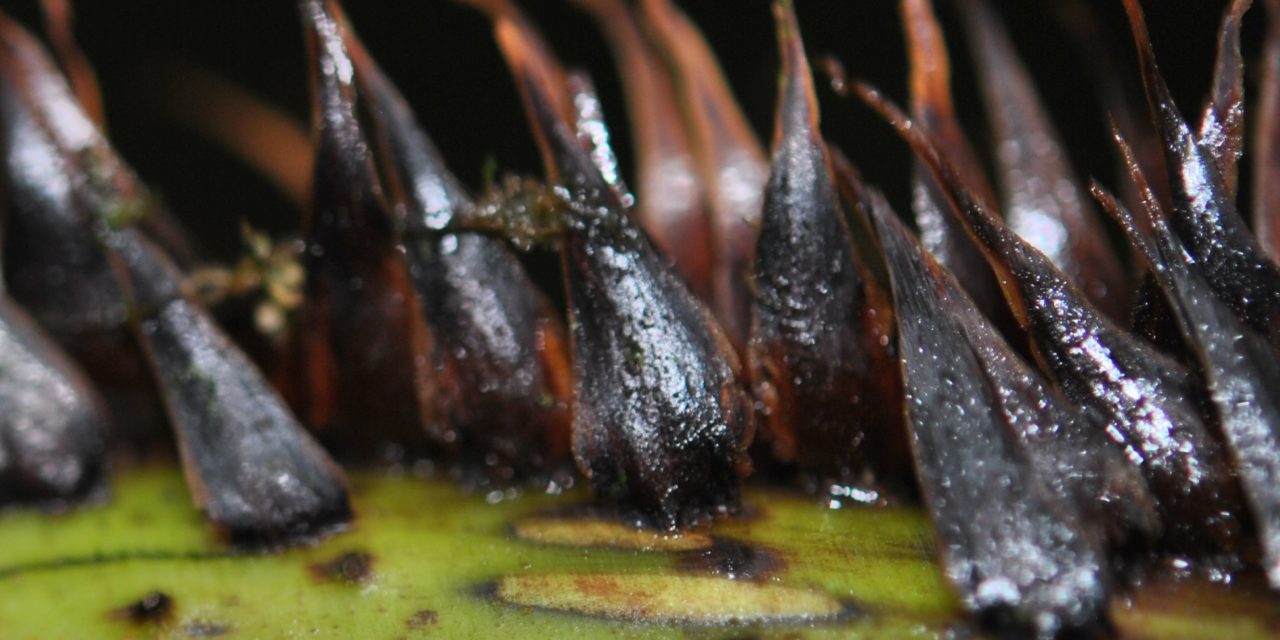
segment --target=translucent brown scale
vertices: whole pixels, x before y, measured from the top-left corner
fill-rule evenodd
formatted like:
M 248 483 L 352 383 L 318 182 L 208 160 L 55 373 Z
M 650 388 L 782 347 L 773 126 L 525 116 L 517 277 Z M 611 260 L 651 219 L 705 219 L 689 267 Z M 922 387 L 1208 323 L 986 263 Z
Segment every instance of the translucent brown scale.
M 941 579 L 978 630 L 999 638 L 1109 637 L 1128 595 L 1175 573 L 1280 587 L 1280 264 L 1280 188 L 1280 2 L 1222 1 L 1205 97 L 1189 123 L 1165 80 L 1138 0 L 1113 7 L 1130 32 L 1117 35 L 1084 4 L 1063 4 L 1061 31 L 1136 44 L 1133 68 L 1122 68 L 1126 46 L 1098 46 L 1096 89 L 1120 143 L 1120 179 L 1110 163 L 1084 166 L 1058 108 L 1007 3 L 899 1 L 904 104 L 828 63 L 837 93 L 857 93 L 872 109 L 823 110 L 801 26 L 823 39 L 820 10 L 772 1 L 776 48 L 757 46 L 778 69 L 775 104 L 740 104 L 715 53 L 718 48 L 672 0 L 575 0 L 566 10 L 599 27 L 617 73 L 538 31 L 541 16 L 510 0 L 466 1 L 494 38 L 465 45 L 505 62 L 510 77 L 491 77 L 521 99 L 507 108 L 543 162 L 538 176 L 499 166 L 475 189 L 443 142 L 452 131 L 421 116 L 413 79 L 355 32 L 381 33 L 331 0 L 301 0 L 297 74 L 310 88 L 310 140 L 284 109 L 241 95 L 233 82 L 187 79 L 209 99 L 186 99 L 187 122 L 243 157 L 298 206 L 297 243 L 245 231 L 250 255 L 231 266 L 193 267 L 206 251 L 112 146 L 104 132 L 107 113 L 88 58 L 74 40 L 70 2 L 43 1 L 49 52 L 15 20 L 0 14 L 0 188 L 3 281 L 0 287 L 0 508 L 61 510 L 108 497 L 109 472 L 140 452 L 181 464 L 193 502 L 228 551 L 304 546 L 358 523 L 360 484 L 349 488 L 343 468 L 428 472 L 500 500 L 531 491 L 589 497 L 590 535 L 617 545 L 681 547 L 681 572 L 707 549 L 736 549 L 723 571 L 762 593 L 782 560 L 720 537 L 711 526 L 752 526 L 748 483 L 804 496 L 814 508 L 917 509 L 928 517 Z M 865 117 L 908 158 L 895 185 L 873 185 L 892 155 L 861 137 L 830 136 L 842 117 Z M 231 325 L 201 300 L 254 292 L 254 320 Z M 468 132 L 491 126 L 447 85 L 431 92 Z M 568 530 L 553 509 L 510 533 L 563 538 Z M 767 153 L 750 117 L 774 109 Z M 863 612 L 823 600 L 822 621 Z M 629 126 L 610 129 L 613 104 L 625 106 Z M 968 43 L 972 60 L 949 54 L 944 40 Z M 989 145 L 968 111 L 985 109 Z M 856 43 L 868 59 L 885 54 L 874 43 Z M 248 139 L 286 140 L 274 152 Z M 764 0 L 740 8 L 768 16 Z
M 996 197 L 955 111 L 952 95 L 950 64 L 946 42 L 930 0 L 901 0 L 900 6 L 910 60 L 910 109 L 915 120 L 938 137 L 957 169 L 985 202 L 995 203 Z M 1017 330 L 1007 307 L 998 294 L 998 283 L 978 249 L 946 210 L 948 201 L 925 167 L 915 166 L 913 170 L 911 210 L 925 247 L 956 275 L 986 314 L 994 318 L 1005 333 Z
M 977 64 L 992 131 L 1003 208 L 1011 229 L 1041 252 L 1085 293 L 1089 300 L 1114 319 L 1124 318 L 1128 310 L 1126 284 L 1117 256 L 1108 243 L 1100 215 L 1091 209 L 1083 185 L 1075 178 L 1059 134 L 1055 130 L 1037 96 L 1034 83 L 1018 59 L 1011 39 L 987 1 L 963 3 L 965 21 Z
M 429 430 L 425 427 L 438 424 L 433 415 L 441 382 L 428 371 L 429 354 L 434 344 L 414 295 L 409 268 L 400 251 L 391 207 L 376 174 L 366 135 L 355 115 L 355 74 L 337 21 L 324 2 L 300 3 L 308 53 L 315 158 L 310 210 L 306 213 L 302 233 L 305 248 L 301 262 L 306 275 L 303 301 L 276 377 L 303 419 L 333 446 L 353 450 L 390 440 L 412 449 L 448 446 L 453 438 L 449 429 Z

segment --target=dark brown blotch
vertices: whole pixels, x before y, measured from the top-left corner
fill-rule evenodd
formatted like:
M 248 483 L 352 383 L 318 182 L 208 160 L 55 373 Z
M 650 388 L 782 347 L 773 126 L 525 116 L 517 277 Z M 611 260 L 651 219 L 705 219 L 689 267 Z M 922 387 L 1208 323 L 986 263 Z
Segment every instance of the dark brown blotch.
M 417 611 L 405 621 L 406 627 L 411 630 L 421 630 L 436 625 L 439 621 L 439 615 L 435 610 L 425 609 Z
M 787 564 L 778 552 L 764 545 L 753 544 L 722 538 L 714 538 L 711 545 L 703 549 L 695 549 L 682 552 L 676 557 L 676 566 L 679 571 L 710 575 L 736 580 L 760 581 L 769 579 L 780 574 L 786 570 Z
M 372 580 L 374 576 L 373 567 L 375 563 L 375 557 L 368 552 L 357 550 L 342 553 L 327 561 L 313 563 L 308 566 L 308 572 L 314 580 L 321 582 L 356 584 L 364 583 Z
M 175 603 L 172 597 L 162 591 L 156 591 L 150 592 L 138 599 L 112 611 L 109 617 L 138 625 L 162 624 L 172 619 L 175 608 Z

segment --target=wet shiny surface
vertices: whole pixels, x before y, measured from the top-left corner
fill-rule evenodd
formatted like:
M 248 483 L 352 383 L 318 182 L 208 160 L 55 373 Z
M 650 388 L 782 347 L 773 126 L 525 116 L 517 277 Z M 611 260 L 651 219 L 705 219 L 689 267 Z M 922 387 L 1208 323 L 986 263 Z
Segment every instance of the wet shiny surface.
M 650 524 L 662 528 L 689 526 L 737 509 L 739 479 L 748 466 L 744 451 L 752 431 L 751 405 L 738 382 L 738 364 L 728 343 L 708 313 L 684 287 L 634 224 L 614 205 L 601 204 L 598 191 L 575 200 L 571 228 L 564 241 L 564 265 L 569 296 L 575 379 L 574 449 L 598 496 L 639 509 Z
M 106 490 L 105 439 L 108 425 L 101 401 L 85 377 L 46 334 L 5 294 L 0 291 L 0 508 L 18 504 L 42 504 L 52 506 L 74 503 Z
M 52 330 L 68 337 L 86 329 L 121 326 L 126 318 L 125 306 L 101 251 L 88 228 L 82 224 L 82 200 L 70 166 L 46 122 L 76 122 L 85 116 L 70 103 L 55 102 L 42 117 L 30 104 L 30 81 L 10 52 L 3 55 L 4 78 L 0 82 L 0 106 L 5 128 L 3 139 L 6 226 L 5 269 L 10 293 L 26 304 Z M 60 100 L 71 100 L 69 94 L 53 92 Z
M 702 299 L 709 299 L 711 292 L 712 245 L 709 215 L 704 200 L 704 185 L 698 171 L 691 140 L 680 110 L 673 78 L 654 46 L 642 32 L 630 6 L 621 0 L 577 0 L 578 4 L 595 16 L 613 49 L 618 75 L 622 78 L 636 159 L 636 196 L 635 214 L 657 246 L 673 259 L 693 292 Z
M 829 167 L 819 128 L 816 98 L 794 14 L 775 5 L 783 67 L 771 174 L 765 190 L 765 206 L 755 265 L 755 301 L 749 359 L 756 394 L 764 405 L 764 423 L 776 457 L 796 463 L 821 491 L 832 485 L 859 485 L 863 490 L 887 489 L 881 480 L 909 485 L 909 455 L 901 425 L 901 384 L 896 360 L 867 292 L 869 278 L 854 254 L 854 247 Z
M 1197 138 L 1179 112 L 1157 68 L 1137 0 L 1126 0 L 1125 4 L 1136 40 L 1151 111 L 1163 141 L 1173 203 L 1170 213 L 1170 224 L 1195 260 L 1193 268 L 1206 278 L 1216 295 L 1248 324 L 1265 335 L 1274 344 L 1280 344 L 1280 267 L 1269 259 L 1240 216 L 1216 158 L 1215 148 Z
M 105 211 L 110 217 L 138 219 L 143 229 L 182 261 L 191 260 L 190 249 L 179 228 L 118 155 L 73 94 L 64 77 L 36 40 L 6 16 L 0 16 L 3 46 L 0 50 L 0 72 L 4 77 L 4 100 L 6 172 L 10 190 L 8 198 L 10 237 L 32 238 L 23 242 L 10 241 L 5 260 L 14 295 L 60 335 L 72 336 L 78 331 L 117 327 L 124 323 L 123 304 L 103 274 L 105 266 L 89 232 L 80 222 L 84 211 Z M 79 173 L 73 180 L 62 167 L 74 165 Z
M 562 262 L 568 298 L 575 385 L 573 446 L 580 468 L 589 476 L 595 494 L 650 527 L 673 529 L 695 525 L 738 510 L 741 477 L 750 469 L 745 450 L 754 432 L 750 401 L 739 383 L 739 364 L 727 338 L 704 306 L 692 295 L 627 212 L 573 134 L 563 112 L 556 112 L 555 95 L 563 90 L 528 51 L 531 38 L 500 18 L 495 26 L 499 42 L 518 85 L 543 152 L 554 163 L 547 167 L 564 201 L 567 226 L 562 239 Z
M 1161 532 L 1155 501 L 1145 480 L 1138 474 L 1136 461 L 1125 456 L 1125 451 L 1106 435 L 1111 431 L 1103 416 L 1091 410 L 1081 410 L 1050 388 L 1040 375 L 1020 360 L 994 329 L 977 314 L 954 301 L 963 297 L 953 291 L 947 307 L 977 354 L 989 381 L 998 394 L 999 404 L 1011 429 L 1023 442 L 1030 456 L 1043 466 L 1042 478 L 1062 499 L 1074 502 L 1090 523 L 1102 531 L 1118 555 L 1150 546 Z M 970 199 L 960 197 L 960 210 L 982 212 Z M 979 219 L 987 223 L 994 222 L 990 217 L 980 215 Z M 1211 507 L 1216 508 L 1238 507 L 1238 503 Z M 939 182 L 949 182 L 939 173 Z
M 118 439 L 131 442 L 155 442 L 163 430 L 162 409 L 151 395 L 146 366 L 126 327 L 127 309 L 118 286 L 87 221 L 100 214 L 110 219 L 154 219 L 161 214 L 77 103 L 59 72 L 34 38 L 0 14 L 0 154 L 3 158 L 2 197 L 6 231 L 3 268 L 10 293 L 82 366 L 109 401 Z
M 1169 301 L 1179 327 L 1202 369 L 1212 405 L 1233 460 L 1263 553 L 1262 566 L 1273 589 L 1280 586 L 1280 485 L 1275 480 L 1280 477 L 1280 399 L 1274 393 L 1280 386 L 1280 365 L 1274 352 L 1216 296 L 1204 275 L 1192 268 L 1188 250 L 1176 235 L 1153 197 L 1147 197 L 1146 217 L 1154 231 L 1154 239 L 1148 238 L 1129 214 L 1116 209 L 1126 232 L 1151 265 Z M 1134 171 L 1135 181 L 1141 183 L 1141 173 Z
M 899 323 L 908 419 L 917 473 L 937 537 L 945 576 L 960 595 L 964 607 L 995 633 L 1015 637 L 1052 637 L 1063 632 L 1092 632 L 1104 626 L 1110 578 L 1100 540 L 1088 532 L 1072 502 L 1063 502 L 1042 479 L 1039 458 L 1029 455 L 1020 439 L 1031 434 L 1010 431 L 1002 391 L 988 373 L 989 364 L 955 311 L 976 317 L 972 302 L 959 293 L 958 285 L 932 261 L 884 205 L 871 210 L 892 276 Z
M 1243 531 L 1240 496 L 1225 453 L 1201 415 L 1199 403 L 1203 394 L 1194 375 L 1104 319 L 1099 313 L 1085 306 L 1084 298 L 1057 274 L 1026 276 L 1024 263 L 1015 277 L 1025 301 L 1036 352 L 1069 397 L 1098 411 L 1105 418 L 1106 435 L 1120 447 L 1128 463 L 1141 469 L 1159 500 L 1170 544 L 1178 551 L 1229 552 L 1238 547 Z M 1048 265 L 1040 264 L 1038 274 L 1044 274 Z
M 1035 358 L 1071 400 L 1091 410 L 1084 416 L 1070 419 L 1041 414 L 1041 421 L 1064 424 L 1066 468 L 1092 469 L 1092 480 L 1085 479 L 1092 492 L 1113 481 L 1117 490 L 1150 499 L 1147 485 L 1157 501 L 1166 528 L 1166 543 L 1174 552 L 1232 556 L 1243 543 L 1242 502 L 1226 456 L 1201 414 L 1203 395 L 1193 374 L 1106 319 L 1050 260 L 1000 221 L 970 192 L 940 156 L 937 142 L 883 100 L 876 104 L 907 139 L 953 203 L 957 218 L 981 247 L 1004 286 L 1002 290 L 1029 337 Z M 1020 397 L 1041 395 L 1014 356 L 1005 357 L 995 350 L 992 355 L 1006 362 L 1004 388 L 1024 387 Z M 1134 503 L 1132 512 L 1120 518 L 1103 517 L 1098 521 L 1110 527 L 1121 522 L 1145 523 L 1151 513 Z M 1112 531 L 1112 539 L 1124 538 L 1125 526 Z M 1134 479 L 1133 470 L 1140 469 L 1146 481 Z M 1080 459 L 1077 448 L 1097 460 Z M 1152 534 L 1150 523 L 1134 527 Z
M 171 263 L 133 231 L 123 231 L 113 238 L 114 252 L 138 316 L 140 334 L 177 435 L 191 493 L 208 520 L 234 544 L 274 547 L 313 540 L 347 524 L 352 517 L 344 474 L 303 428 L 249 359 L 214 325 L 205 312 L 180 294 L 178 274 Z
M 1243 67 L 1241 53 L 1241 23 L 1245 13 L 1252 4 L 1252 0 L 1233 0 L 1226 8 L 1218 35 L 1218 53 L 1211 90 L 1202 111 L 1198 137 L 1202 145 L 1208 148 L 1213 156 L 1226 189 L 1233 197 L 1238 191 L 1238 164 L 1243 152 L 1245 119 Z
M 406 211 L 403 236 L 409 270 L 434 341 L 433 366 L 440 393 L 433 432 L 453 434 L 455 448 L 465 457 L 464 464 L 481 468 L 488 477 L 501 481 L 553 472 L 565 475 L 570 465 L 568 404 L 571 387 L 567 341 L 551 307 L 503 239 L 472 233 L 441 233 L 455 213 L 473 207 L 473 202 L 444 164 L 437 150 L 414 120 L 407 104 L 357 44 L 352 45 L 359 80 L 367 93 L 388 154 L 386 165 L 400 183 Z

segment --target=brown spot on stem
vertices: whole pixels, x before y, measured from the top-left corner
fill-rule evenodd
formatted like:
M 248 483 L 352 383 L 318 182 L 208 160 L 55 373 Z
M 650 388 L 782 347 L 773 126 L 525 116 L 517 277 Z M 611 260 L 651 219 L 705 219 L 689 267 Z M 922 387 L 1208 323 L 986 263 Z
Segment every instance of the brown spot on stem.
M 138 625 L 163 623 L 172 617 L 174 606 L 173 599 L 165 593 L 160 591 L 152 591 L 139 599 L 115 610 L 111 613 L 111 617 Z
M 349 551 L 341 554 L 329 561 L 311 564 L 308 569 L 315 580 L 322 582 L 336 582 L 352 584 L 367 582 L 373 577 L 372 567 L 375 559 L 371 554 L 361 551 Z
M 437 624 L 439 617 L 437 612 L 433 610 L 424 609 L 416 612 L 405 622 L 406 626 L 411 630 L 420 630 Z
M 682 553 L 677 560 L 677 567 L 683 572 L 698 573 L 735 580 L 760 581 L 779 574 L 786 568 L 786 562 L 779 554 L 765 546 L 724 539 L 714 539 L 711 545 L 705 548 Z

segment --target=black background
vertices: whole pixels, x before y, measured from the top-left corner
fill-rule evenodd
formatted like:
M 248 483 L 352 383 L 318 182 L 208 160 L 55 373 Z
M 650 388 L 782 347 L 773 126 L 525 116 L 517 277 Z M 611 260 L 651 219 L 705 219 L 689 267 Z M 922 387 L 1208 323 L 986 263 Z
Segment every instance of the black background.
M 76 3 L 78 38 L 97 70 L 104 91 L 110 134 L 121 152 L 216 254 L 228 255 L 237 249 L 236 221 L 243 218 L 279 233 L 296 227 L 300 213 L 264 179 L 169 117 L 157 71 L 184 65 L 212 71 L 302 120 L 307 117 L 304 47 L 294 1 L 83 0 Z M 477 187 L 486 161 L 492 159 L 501 170 L 539 174 L 538 158 L 517 98 L 483 16 L 452 0 L 348 0 L 346 8 L 356 29 L 420 115 L 420 119 L 464 181 Z M 1114 160 L 1102 113 L 1080 45 L 1059 22 L 1054 6 L 1067 0 L 1009 0 L 997 2 L 1070 149 L 1080 175 L 1112 182 Z M 899 101 L 905 99 L 905 54 L 894 0 L 796 0 L 802 31 L 810 54 L 833 53 L 844 61 L 850 75 L 876 83 Z M 684 0 L 680 4 L 702 28 L 718 55 L 746 113 L 763 140 L 769 140 L 777 73 L 777 57 L 768 0 Z M 1196 114 L 1210 79 L 1217 26 L 1224 3 L 1219 0 L 1146 0 L 1146 10 L 1159 61 L 1185 113 Z M 566 64 L 589 69 L 600 90 L 624 168 L 630 170 L 625 108 L 609 51 L 592 21 L 566 0 L 526 0 L 521 2 Z M 910 165 L 905 146 L 865 107 L 822 90 L 824 131 L 858 163 L 868 179 L 886 189 L 898 210 L 907 210 L 906 182 Z M 954 0 L 937 1 L 952 52 L 955 92 L 971 138 L 985 155 L 986 129 L 969 67 L 967 46 L 954 16 Z M 1120 0 L 1082 0 L 1099 16 L 1126 82 L 1139 82 Z M 1257 59 L 1264 8 L 1254 7 L 1245 21 L 1245 59 Z M 4 8 L 27 25 L 41 25 L 36 0 L 4 0 Z M 1256 87 L 1257 64 L 1248 71 L 1250 91 Z

